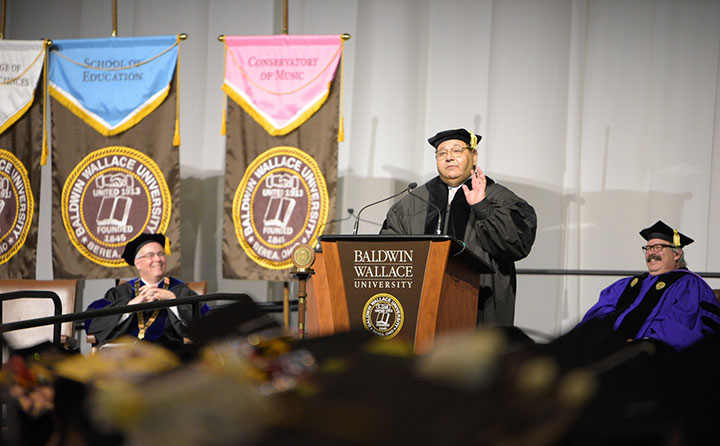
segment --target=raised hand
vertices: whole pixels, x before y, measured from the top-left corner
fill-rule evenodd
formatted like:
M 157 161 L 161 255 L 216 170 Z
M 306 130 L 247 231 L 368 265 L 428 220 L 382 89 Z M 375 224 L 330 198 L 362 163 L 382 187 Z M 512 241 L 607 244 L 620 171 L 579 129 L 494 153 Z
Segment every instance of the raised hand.
M 477 165 L 471 172 L 471 177 L 472 191 L 463 183 L 462 188 L 467 202 L 471 205 L 478 203 L 484 199 L 486 195 L 486 191 L 487 181 L 484 172 Z

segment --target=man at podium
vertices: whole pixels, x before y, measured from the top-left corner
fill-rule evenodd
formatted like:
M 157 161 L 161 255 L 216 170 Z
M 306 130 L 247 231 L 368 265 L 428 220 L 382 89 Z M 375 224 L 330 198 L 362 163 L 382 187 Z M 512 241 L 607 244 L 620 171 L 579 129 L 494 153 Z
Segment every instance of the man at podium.
M 392 206 L 381 229 L 381 234 L 436 234 L 438 229 L 462 242 L 471 250 L 495 269 L 496 274 L 481 274 L 478 310 L 478 324 L 513 326 L 516 290 L 516 279 L 514 262 L 525 257 L 529 254 L 535 238 L 537 218 L 533 207 L 508 189 L 487 177 L 477 165 L 478 152 L 476 146 L 482 137 L 464 129 L 453 129 L 440 132 L 427 140 L 434 149 L 438 175 Z

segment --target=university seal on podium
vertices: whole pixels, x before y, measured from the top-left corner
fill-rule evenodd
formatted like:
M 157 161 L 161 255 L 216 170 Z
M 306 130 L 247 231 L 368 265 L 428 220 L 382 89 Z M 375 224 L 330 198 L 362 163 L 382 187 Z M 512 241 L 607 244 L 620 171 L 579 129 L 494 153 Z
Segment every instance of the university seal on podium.
M 364 306 L 363 313 L 363 324 L 367 330 L 379 336 L 389 339 L 397 335 L 402 328 L 404 321 L 404 313 L 403 308 L 399 300 L 390 294 L 384 293 L 380 293 L 371 297 Z
M 121 257 L 125 244 L 141 233 L 164 233 L 169 225 L 171 213 L 171 198 L 169 189 L 163 173 L 153 160 L 138 150 L 120 146 L 111 146 L 91 152 L 73 169 L 63 186 L 61 208 L 64 226 L 72 243 L 84 257 L 103 266 L 114 267 L 123 267 L 127 265 Z
M 328 216 L 329 199 L 325 180 L 316 161 L 307 153 L 297 148 L 285 146 L 278 146 L 270 149 L 258 156 L 248 167 L 234 195 L 232 214 L 235 231 L 239 243 L 247 255 L 258 264 L 269 269 L 285 269 L 292 266 L 292 252 L 298 244 L 315 245 L 321 229 Z
M 34 200 L 27 172 L 22 162 L 9 151 L 0 149 L 0 264 L 5 263 L 17 253 L 24 244 L 32 221 L 34 209 Z

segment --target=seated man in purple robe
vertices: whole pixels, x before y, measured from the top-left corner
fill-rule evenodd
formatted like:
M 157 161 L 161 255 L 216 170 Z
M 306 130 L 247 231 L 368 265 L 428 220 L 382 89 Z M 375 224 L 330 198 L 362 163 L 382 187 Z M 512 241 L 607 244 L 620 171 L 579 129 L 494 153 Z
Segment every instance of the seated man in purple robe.
M 122 257 L 130 265 L 134 265 L 139 273 L 138 277 L 108 290 L 103 298 L 92 303 L 88 309 L 96 309 L 108 307 L 129 306 L 161 300 L 166 300 L 197 295 L 187 285 L 175 278 L 166 276 L 166 239 L 164 235 L 143 233 L 126 244 Z M 130 335 L 138 338 L 160 343 L 170 349 L 183 345 L 186 328 L 192 320 L 192 305 L 182 305 L 163 309 L 134 312 L 129 308 L 126 314 L 100 317 L 86 321 L 85 328 L 87 334 L 94 335 L 99 346 L 124 335 Z M 204 304 L 201 308 L 201 313 L 205 314 L 210 309 Z
M 660 341 L 679 351 L 697 342 L 714 329 L 720 321 L 717 311 L 717 300 L 710 286 L 698 275 L 688 270 L 682 247 L 692 244 L 693 240 L 659 221 L 653 225 L 640 231 L 640 235 L 648 242 L 642 248 L 649 273 L 619 280 L 602 291 L 598 302 L 588 310 L 581 323 L 594 318 L 609 317 L 614 319 L 613 329 L 628 339 L 652 339 Z

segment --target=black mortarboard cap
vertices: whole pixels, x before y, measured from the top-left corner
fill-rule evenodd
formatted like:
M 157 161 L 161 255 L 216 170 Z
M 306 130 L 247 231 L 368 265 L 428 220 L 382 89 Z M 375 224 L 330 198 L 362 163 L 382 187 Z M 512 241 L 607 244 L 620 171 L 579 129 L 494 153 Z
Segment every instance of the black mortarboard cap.
M 128 265 L 134 266 L 134 261 L 138 251 L 146 244 L 152 242 L 157 242 L 164 248 L 167 254 L 169 249 L 166 245 L 166 237 L 162 234 L 156 234 L 142 233 L 134 239 L 127 243 L 121 257 L 126 261 Z
M 482 137 L 462 128 L 460 129 L 453 129 L 442 131 L 427 140 L 436 150 L 441 143 L 447 140 L 456 139 L 461 140 L 468 144 L 472 149 L 476 148 L 477 144 L 481 139 Z
M 694 242 L 694 240 L 675 230 L 660 220 L 653 225 L 640 231 L 640 235 L 646 240 L 657 239 L 661 239 L 670 242 L 675 246 L 682 247 L 686 246 Z

